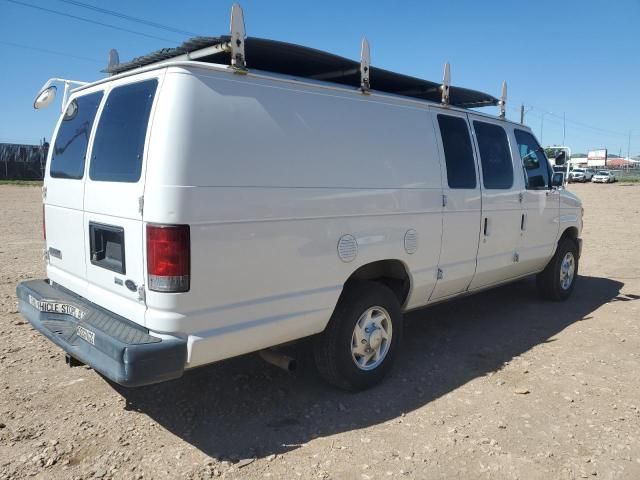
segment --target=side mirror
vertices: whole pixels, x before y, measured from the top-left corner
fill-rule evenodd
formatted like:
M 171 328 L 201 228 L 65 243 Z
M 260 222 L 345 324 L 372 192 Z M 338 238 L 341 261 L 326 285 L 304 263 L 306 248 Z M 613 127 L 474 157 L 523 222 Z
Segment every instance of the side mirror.
M 554 187 L 562 187 L 564 184 L 565 175 L 564 172 L 554 172 L 551 181 L 551 186 Z
M 566 153 L 563 151 L 562 151 L 558 153 L 555 158 L 555 165 L 564 165 L 566 162 Z
M 34 109 L 40 109 L 45 108 L 51 104 L 55 98 L 57 90 L 57 86 L 49 86 L 49 87 L 41 91 L 37 96 L 33 104 Z

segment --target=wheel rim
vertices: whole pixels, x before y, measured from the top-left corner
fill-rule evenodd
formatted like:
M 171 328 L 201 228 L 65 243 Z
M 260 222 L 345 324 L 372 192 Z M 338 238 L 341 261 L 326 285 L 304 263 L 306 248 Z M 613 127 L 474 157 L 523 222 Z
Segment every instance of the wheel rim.
M 574 256 L 572 252 L 567 252 L 563 258 L 560 270 L 560 285 L 563 290 L 566 290 L 570 288 L 573 282 L 575 274 L 575 260 Z
M 361 370 L 372 370 L 378 367 L 384 360 L 391 346 L 392 332 L 392 325 L 391 318 L 387 310 L 379 306 L 374 306 L 367 309 L 359 318 L 354 327 L 351 342 L 351 348 L 352 358 L 356 366 Z

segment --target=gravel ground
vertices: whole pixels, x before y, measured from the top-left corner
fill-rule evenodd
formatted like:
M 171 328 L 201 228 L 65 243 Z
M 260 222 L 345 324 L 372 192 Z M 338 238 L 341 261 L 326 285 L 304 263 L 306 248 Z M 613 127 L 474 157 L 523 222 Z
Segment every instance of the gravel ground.
M 572 298 L 563 304 L 538 301 L 531 278 L 485 293 L 409 314 L 403 353 L 391 377 L 378 388 L 359 394 L 342 393 L 325 385 L 305 360 L 305 344 L 296 348 L 303 367 L 294 375 L 287 374 L 250 355 L 196 370 L 177 381 L 134 390 L 114 386 L 88 368 L 66 368 L 61 351 L 34 331 L 16 311 L 15 284 L 22 279 L 43 277 L 39 187 L 0 186 L 0 373 L 0 478 L 270 478 L 475 478 L 508 479 L 640 478 L 640 185 L 570 185 L 583 198 L 585 207 L 584 249 L 579 280 Z

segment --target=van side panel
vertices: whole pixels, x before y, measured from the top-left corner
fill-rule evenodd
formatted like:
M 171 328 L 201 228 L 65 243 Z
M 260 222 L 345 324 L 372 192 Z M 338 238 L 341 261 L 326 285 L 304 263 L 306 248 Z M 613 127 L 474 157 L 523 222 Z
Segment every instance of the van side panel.
M 400 259 L 411 276 L 412 290 L 406 308 L 426 304 L 435 284 L 441 236 L 442 196 L 440 170 L 429 109 L 369 96 L 205 70 L 169 69 L 157 105 L 149 147 L 143 221 L 191 225 L 192 258 L 191 291 L 181 294 L 147 293 L 146 326 L 155 331 L 180 332 L 189 338 L 189 366 L 195 366 L 307 336 L 324 330 L 346 280 L 359 266 L 382 259 Z M 357 239 L 357 257 L 351 262 L 340 261 L 337 250 L 338 239 L 348 233 Z M 410 228 L 418 233 L 418 250 L 410 255 L 405 248 L 405 235 Z

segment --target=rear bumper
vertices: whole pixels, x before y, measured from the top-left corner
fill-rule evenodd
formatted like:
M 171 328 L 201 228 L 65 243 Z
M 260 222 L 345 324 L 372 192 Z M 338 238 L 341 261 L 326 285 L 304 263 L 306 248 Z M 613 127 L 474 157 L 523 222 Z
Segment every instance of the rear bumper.
M 187 341 L 176 337 L 154 337 L 147 329 L 104 309 L 61 287 L 44 280 L 32 280 L 19 283 L 16 289 L 21 313 L 37 330 L 73 357 L 88 365 L 109 379 L 123 386 L 132 387 L 157 383 L 177 378 L 183 374 L 187 358 Z

